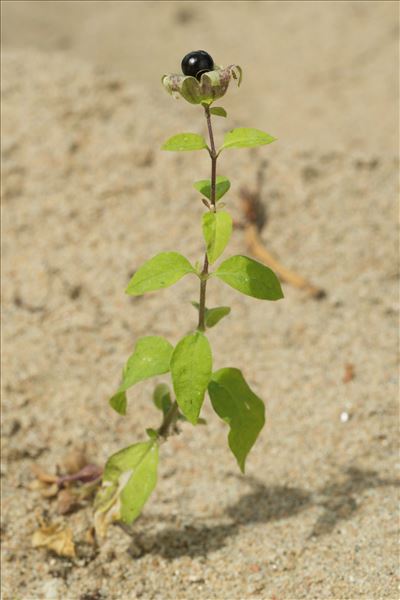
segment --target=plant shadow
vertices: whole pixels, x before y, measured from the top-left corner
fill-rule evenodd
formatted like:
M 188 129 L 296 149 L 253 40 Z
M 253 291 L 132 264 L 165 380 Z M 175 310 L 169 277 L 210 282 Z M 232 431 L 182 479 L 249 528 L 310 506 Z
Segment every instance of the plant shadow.
M 240 527 L 255 523 L 266 523 L 292 517 L 311 507 L 319 507 L 323 510 L 310 532 L 310 537 L 318 537 L 330 533 L 339 522 L 350 519 L 363 503 L 362 493 L 368 489 L 382 487 L 400 487 L 400 481 L 380 478 L 377 472 L 352 467 L 345 470 L 342 476 L 335 481 L 330 482 L 313 492 L 290 486 L 275 486 L 269 487 L 253 477 L 246 477 L 246 483 L 250 485 L 251 490 L 232 505 L 228 506 L 225 512 L 227 523 L 210 526 L 206 525 L 191 525 L 183 527 L 169 526 L 162 531 L 153 534 L 131 531 L 132 541 L 129 551 L 134 559 L 147 554 L 159 555 L 168 559 L 174 559 L 183 556 L 193 557 L 200 556 L 207 556 L 208 553 L 223 547 L 228 539 L 238 534 Z

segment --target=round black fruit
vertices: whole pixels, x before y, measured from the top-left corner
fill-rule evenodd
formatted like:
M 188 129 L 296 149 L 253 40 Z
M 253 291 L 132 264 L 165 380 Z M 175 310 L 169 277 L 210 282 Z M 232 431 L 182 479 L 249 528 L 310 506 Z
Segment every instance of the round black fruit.
M 184 75 L 196 77 L 199 81 L 202 74 L 208 71 L 213 70 L 214 64 L 212 57 L 206 52 L 202 50 L 199 50 L 188 53 L 183 59 L 181 65 L 182 71 Z

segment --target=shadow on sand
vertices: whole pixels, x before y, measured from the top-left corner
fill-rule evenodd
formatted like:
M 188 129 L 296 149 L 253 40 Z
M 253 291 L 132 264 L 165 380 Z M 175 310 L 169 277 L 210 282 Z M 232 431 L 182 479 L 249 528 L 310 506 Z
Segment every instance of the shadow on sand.
M 372 488 L 400 486 L 400 481 L 380 478 L 376 472 L 352 467 L 344 471 L 343 476 L 336 481 L 330 482 L 313 492 L 291 486 L 278 486 L 268 487 L 253 477 L 246 477 L 246 483 L 250 485 L 251 491 L 243 496 L 235 503 L 227 507 L 225 513 L 228 523 L 211 526 L 204 525 L 179 527 L 169 526 L 161 532 L 153 534 L 130 532 L 133 538 L 130 550 L 131 555 L 136 558 L 146 554 L 155 554 L 171 559 L 183 556 L 203 556 L 222 547 L 227 539 L 237 534 L 240 527 L 254 523 L 262 523 L 289 518 L 311 507 L 319 506 L 322 510 L 310 533 L 310 537 L 317 537 L 330 533 L 340 521 L 350 519 L 363 502 L 361 495 L 364 491 Z

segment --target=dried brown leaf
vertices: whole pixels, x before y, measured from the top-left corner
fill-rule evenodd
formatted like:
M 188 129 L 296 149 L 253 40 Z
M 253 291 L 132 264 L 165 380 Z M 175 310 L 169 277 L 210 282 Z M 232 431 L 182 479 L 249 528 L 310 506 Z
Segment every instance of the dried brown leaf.
M 32 537 L 32 543 L 33 547 L 43 547 L 54 552 L 59 556 L 70 557 L 72 558 L 76 556 L 72 531 L 71 529 L 60 524 L 47 524 L 42 526 L 36 531 L 35 531 Z
M 79 503 L 76 495 L 68 489 L 64 489 L 66 490 L 61 490 L 58 496 L 57 503 L 57 509 L 58 513 L 63 515 L 72 512 L 79 506 Z
M 58 478 L 57 476 L 51 475 L 45 472 L 39 465 L 35 464 L 31 465 L 31 467 L 32 472 L 38 480 L 44 483 L 53 483 L 57 482 Z

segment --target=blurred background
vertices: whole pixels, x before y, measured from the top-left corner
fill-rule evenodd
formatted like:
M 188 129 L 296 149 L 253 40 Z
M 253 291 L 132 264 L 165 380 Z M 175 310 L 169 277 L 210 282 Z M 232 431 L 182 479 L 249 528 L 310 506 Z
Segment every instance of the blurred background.
M 3 2 L 3 48 L 26 48 L 42 50 L 48 53 L 62 52 L 66 57 L 77 58 L 122 74 L 127 82 L 146 86 L 158 95 L 161 74 L 180 71 L 180 61 L 189 49 L 206 49 L 218 64 L 240 63 L 244 68 L 245 86 L 230 102 L 232 112 L 239 120 L 252 115 L 259 123 L 273 124 L 277 136 L 302 147 L 307 144 L 322 146 L 352 145 L 382 152 L 393 152 L 397 147 L 397 113 L 395 100 L 398 88 L 398 71 L 396 62 L 398 21 L 395 2 L 300 2 L 201 2 L 52 2 Z
M 2 2 L 2 94 L 3 438 L 3 598 L 248 598 L 396 598 L 398 469 L 398 194 L 399 104 L 398 4 L 394 2 L 65 2 Z M 180 130 L 207 134 L 201 109 L 168 96 L 159 81 L 164 73 L 179 72 L 182 56 L 197 48 L 208 51 L 218 65 L 241 64 L 245 75 L 240 89 L 233 84 L 221 102 L 229 118 L 214 118 L 217 141 L 233 126 L 257 127 L 279 138 L 273 145 L 251 150 L 226 150 L 220 157 L 218 171 L 233 182 L 226 202 L 237 223 L 227 254 L 253 254 L 248 244 L 246 198 L 252 197 L 263 217 L 256 223 L 259 247 L 324 294 L 314 294 L 283 281 L 285 300 L 261 303 L 214 281 L 208 291 L 208 306 L 230 304 L 233 313 L 209 332 L 216 367 L 239 366 L 253 389 L 266 401 L 267 426 L 248 459 L 247 476 L 239 477 L 226 443 L 227 428 L 204 402 L 207 427 L 185 427 L 162 448 L 158 486 L 134 530 L 133 540 L 114 527 L 102 548 L 89 551 L 85 533 L 91 526 L 91 505 L 61 518 L 55 502 L 32 490 L 32 467 L 38 464 L 49 472 L 65 472 L 65 455 L 77 449 L 98 465 L 119 448 L 143 439 L 145 427 L 157 427 L 158 417 L 150 399 L 155 382 L 143 382 L 130 391 L 128 416 L 113 414 L 106 401 L 118 386 L 121 368 L 140 335 L 165 335 L 173 344 L 195 326 L 196 281 L 189 276 L 169 289 L 132 300 L 123 293 L 134 270 L 159 251 L 177 250 L 196 262 L 204 253 L 199 224 L 203 208 L 192 182 L 209 176 L 207 153 L 161 153 L 160 145 Z M 40 514 L 64 522 L 72 529 L 78 558 L 68 561 L 32 549 L 30 540 Z

